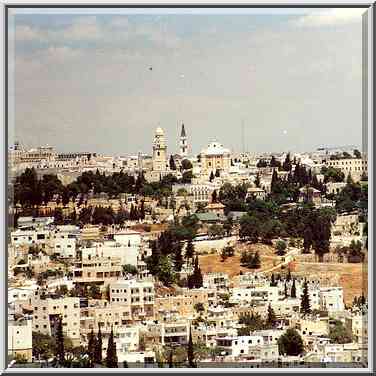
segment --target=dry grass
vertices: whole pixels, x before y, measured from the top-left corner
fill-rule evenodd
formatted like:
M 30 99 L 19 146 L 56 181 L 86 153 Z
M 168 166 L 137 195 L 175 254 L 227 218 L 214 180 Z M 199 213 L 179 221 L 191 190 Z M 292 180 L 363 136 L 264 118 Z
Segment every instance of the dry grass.
M 322 263 L 296 263 L 294 266 L 294 271 L 296 274 L 314 278 L 318 277 L 326 282 L 330 285 L 338 284 L 343 287 L 345 304 L 351 304 L 355 296 L 366 295 L 368 290 L 367 281 L 368 275 L 367 264 Z
M 360 296 L 362 293 L 367 295 L 367 264 L 326 263 L 310 262 L 301 262 L 298 257 L 297 261 L 290 263 L 289 267 L 294 275 L 315 279 L 319 278 L 322 281 L 323 285 L 332 286 L 338 285 L 343 287 L 345 304 L 351 304 L 355 296 Z M 274 248 L 263 244 L 249 245 L 237 242 L 235 255 L 222 262 L 220 255 L 218 254 L 203 255 L 199 256 L 200 267 L 204 273 L 215 272 L 225 272 L 232 278 L 240 273 L 240 271 L 244 272 L 251 271 L 250 269 L 240 266 L 240 256 L 243 250 L 254 251 L 258 250 L 261 258 L 261 269 L 257 271 L 264 271 L 272 268 L 278 260 L 278 256 L 276 256 Z M 276 270 L 272 272 L 278 273 L 281 270 Z
M 246 245 L 240 243 L 236 245 L 236 252 L 234 256 L 227 258 L 223 263 L 220 254 L 200 255 L 199 258 L 199 262 L 203 273 L 218 272 L 225 272 L 231 277 L 239 275 L 240 271 L 245 272 L 252 270 L 241 266 L 240 265 L 240 257 L 242 252 L 246 250 L 252 252 L 258 251 L 261 259 L 261 268 L 257 271 L 262 271 L 273 267 L 273 263 L 277 261 L 278 258 L 275 254 L 275 249 L 269 246 L 261 244 L 251 245 Z

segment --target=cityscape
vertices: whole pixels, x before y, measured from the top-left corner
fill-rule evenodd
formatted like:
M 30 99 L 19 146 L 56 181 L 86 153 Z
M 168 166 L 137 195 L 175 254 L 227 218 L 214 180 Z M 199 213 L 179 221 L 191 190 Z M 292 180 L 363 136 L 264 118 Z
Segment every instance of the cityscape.
M 247 15 L 198 14 L 199 8 L 185 14 L 127 14 L 42 12 L 34 14 L 11 12 L 15 81 L 9 93 L 10 117 L 8 156 L 7 300 L 8 316 L 8 368 L 277 368 L 368 367 L 368 158 L 362 135 L 361 51 L 362 17 L 354 10 L 303 10 L 272 12 L 249 10 Z
M 234 153 L 217 141 L 210 142 L 197 156 L 190 155 L 189 128 L 182 123 L 178 154 L 168 154 L 164 129 L 157 127 L 150 147 L 152 155 L 142 154 L 120 158 L 88 153 L 59 153 L 49 146 L 26 150 L 18 143 L 10 151 L 9 165 L 14 177 L 11 209 L 12 227 L 8 252 L 9 290 L 9 350 L 13 361 L 69 367 L 76 362 L 82 367 L 140 367 L 150 366 L 173 367 L 198 367 L 210 364 L 242 364 L 257 367 L 283 363 L 294 364 L 349 363 L 364 367 L 367 361 L 367 299 L 365 278 L 367 270 L 367 161 L 359 150 L 326 149 L 304 154 L 252 155 L 248 153 Z

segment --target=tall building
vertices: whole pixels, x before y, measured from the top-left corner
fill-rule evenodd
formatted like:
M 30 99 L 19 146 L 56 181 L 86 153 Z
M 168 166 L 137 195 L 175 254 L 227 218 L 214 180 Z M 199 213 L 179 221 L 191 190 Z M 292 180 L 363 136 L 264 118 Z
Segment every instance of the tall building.
M 182 125 L 180 139 L 180 156 L 182 157 L 186 157 L 188 153 L 188 149 L 187 138 L 185 130 L 184 122 Z
M 163 129 L 159 127 L 157 127 L 155 135 L 153 145 L 153 171 L 157 171 L 162 172 L 167 170 L 167 147 Z

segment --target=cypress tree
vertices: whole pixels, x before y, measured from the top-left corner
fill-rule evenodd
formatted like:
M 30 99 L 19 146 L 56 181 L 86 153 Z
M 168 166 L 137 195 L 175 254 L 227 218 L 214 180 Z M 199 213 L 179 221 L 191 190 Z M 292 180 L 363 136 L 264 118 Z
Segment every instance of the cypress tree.
M 276 316 L 274 311 L 270 304 L 269 303 L 267 314 L 266 324 L 268 328 L 273 328 L 275 326 L 276 322 Z
M 169 164 L 171 170 L 176 170 L 176 165 L 174 159 L 172 155 L 170 155 Z
M 56 338 L 56 356 L 59 364 L 63 366 L 65 359 L 64 338 L 62 326 L 62 317 L 60 316 L 57 323 Z
M 261 183 L 260 182 L 260 178 L 259 173 L 257 173 L 254 183 L 257 188 L 260 188 Z
M 284 289 L 284 295 L 286 299 L 288 298 L 288 294 L 287 283 L 285 280 Z
M 293 281 L 291 289 L 291 296 L 292 298 L 296 298 L 296 290 L 295 279 L 293 279 Z
M 291 270 L 289 268 L 287 276 L 287 281 L 290 282 L 292 278 L 291 274 Z
M 94 365 L 95 361 L 95 353 L 96 339 L 93 331 L 93 329 L 89 335 L 88 342 L 88 352 L 90 365 L 91 367 Z
M 188 261 L 188 259 L 193 259 L 195 252 L 194 245 L 191 239 L 189 239 L 187 244 L 186 247 L 185 253 L 185 257 Z
M 304 315 L 311 313 L 310 302 L 308 290 L 308 284 L 306 280 L 305 281 L 303 287 L 303 292 L 301 298 L 301 311 L 303 314 Z
M 144 200 L 141 200 L 141 204 L 140 211 L 139 215 L 140 219 L 144 220 L 145 218 L 145 211 L 144 204 Z
M 274 193 L 275 193 L 277 185 L 278 185 L 278 175 L 276 169 L 273 170 L 273 171 L 271 183 L 271 192 Z
M 98 325 L 98 329 L 97 340 L 95 344 L 95 354 L 94 359 L 95 357 L 95 363 L 100 364 L 102 363 L 102 337 L 101 332 L 100 325 Z
M 182 268 L 184 261 L 182 253 L 182 246 L 180 241 L 178 241 L 175 247 L 174 258 L 175 269 L 180 272 Z
M 191 327 L 190 326 L 189 334 L 189 338 L 187 352 L 188 362 L 188 366 L 191 368 L 196 368 L 196 365 L 194 361 L 194 353 L 192 337 Z
M 200 267 L 199 266 L 198 257 L 197 255 L 195 260 L 194 275 L 194 280 L 195 288 L 199 288 L 202 287 L 203 281 L 203 279 Z
M 275 276 L 273 272 L 271 276 L 271 281 L 270 285 L 271 287 L 276 285 Z
M 172 349 L 170 349 L 168 362 L 169 368 L 173 368 L 173 353 Z
M 212 170 L 210 174 L 209 181 L 212 182 L 213 181 L 215 176 L 214 175 Z
M 252 268 L 252 269 L 256 269 L 260 268 L 261 264 L 260 256 L 259 255 L 258 251 L 256 251 L 253 257 L 253 258 L 250 263 Z
M 114 342 L 113 329 L 114 328 L 111 328 L 111 332 L 108 341 L 107 352 L 106 363 L 106 367 L 109 368 L 117 368 L 118 366 L 118 362 L 116 350 L 116 343 Z

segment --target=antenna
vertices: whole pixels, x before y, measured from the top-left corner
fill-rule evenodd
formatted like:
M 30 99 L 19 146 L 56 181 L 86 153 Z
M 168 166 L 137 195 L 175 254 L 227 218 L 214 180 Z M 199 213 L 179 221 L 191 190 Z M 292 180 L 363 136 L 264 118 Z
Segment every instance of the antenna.
M 244 119 L 242 119 L 242 129 L 241 129 L 242 131 L 241 135 L 242 139 L 242 150 L 244 154 L 245 152 L 245 134 Z

